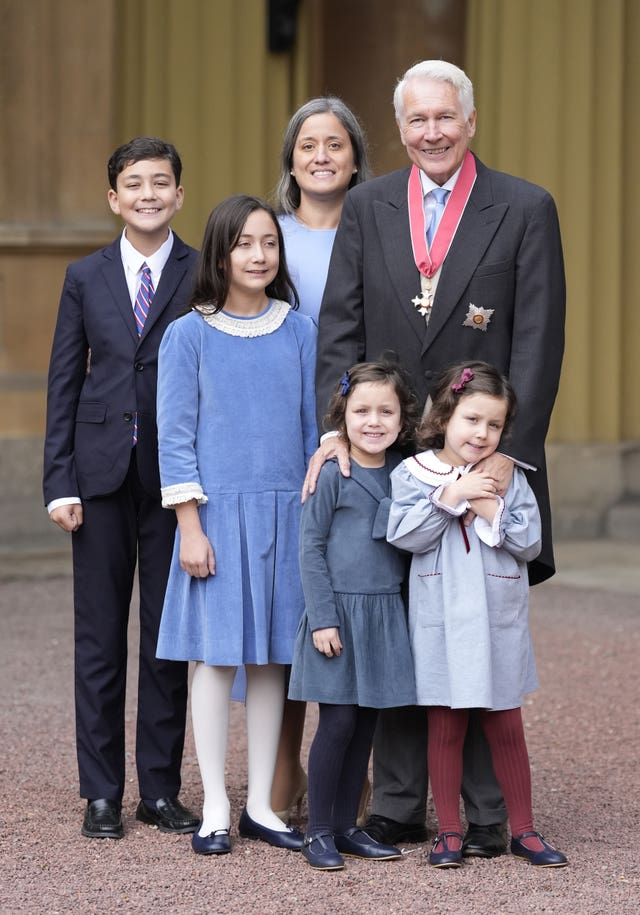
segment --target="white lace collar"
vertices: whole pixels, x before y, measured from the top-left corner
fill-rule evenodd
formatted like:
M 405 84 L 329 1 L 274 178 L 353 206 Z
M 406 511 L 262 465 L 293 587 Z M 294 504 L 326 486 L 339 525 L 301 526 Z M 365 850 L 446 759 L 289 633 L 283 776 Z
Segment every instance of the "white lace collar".
M 423 482 L 437 486 L 453 482 L 463 473 L 467 472 L 473 465 L 468 465 L 464 467 L 455 467 L 441 461 L 431 449 L 415 455 L 402 462 L 410 473 Z
M 272 300 L 268 308 L 260 314 L 254 317 L 241 317 L 228 314 L 223 311 L 209 314 L 199 312 L 205 321 L 211 326 L 226 334 L 238 337 L 256 337 L 266 335 L 275 331 L 281 326 L 290 310 L 290 304 L 280 300 Z

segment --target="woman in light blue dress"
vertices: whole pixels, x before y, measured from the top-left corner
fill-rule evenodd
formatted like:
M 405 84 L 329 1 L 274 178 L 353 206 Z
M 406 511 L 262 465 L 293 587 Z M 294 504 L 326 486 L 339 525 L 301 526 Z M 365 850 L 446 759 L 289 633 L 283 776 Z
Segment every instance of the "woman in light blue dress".
M 229 699 L 237 665 L 246 665 L 249 795 L 240 822 L 240 835 L 299 850 L 302 836 L 288 828 L 271 810 L 270 795 L 284 700 L 284 666 L 291 662 L 295 633 L 304 606 L 297 557 L 301 489 L 308 460 L 316 445 L 314 382 L 316 328 L 311 320 L 293 310 L 285 300 L 295 295 L 284 261 L 281 232 L 273 211 L 258 199 L 239 195 L 222 202 L 209 217 L 198 265 L 191 312 L 168 327 L 159 354 L 158 409 L 159 448 L 163 504 L 177 511 L 178 528 L 156 652 L 162 658 L 195 661 L 191 698 L 195 741 L 205 794 L 202 821 L 192 840 L 194 851 L 208 855 L 229 852 L 230 809 L 224 779 Z
M 283 234 L 288 268 L 300 299 L 300 313 L 308 315 L 317 323 L 333 245 L 347 190 L 370 177 L 365 136 L 358 120 L 340 98 L 329 96 L 310 99 L 294 113 L 285 132 L 281 156 L 281 171 L 276 193 L 276 205 Z M 306 709 L 304 703 L 286 700 L 282 731 L 272 794 L 273 808 L 287 821 L 294 804 L 300 809 L 307 781 L 299 759 Z

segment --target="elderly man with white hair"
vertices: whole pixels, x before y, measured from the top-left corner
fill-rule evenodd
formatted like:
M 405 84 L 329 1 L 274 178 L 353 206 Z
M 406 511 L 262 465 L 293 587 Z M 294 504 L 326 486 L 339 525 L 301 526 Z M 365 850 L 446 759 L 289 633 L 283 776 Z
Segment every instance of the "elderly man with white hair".
M 491 456 L 491 469 L 503 492 L 511 480 L 513 460 L 526 462 L 527 475 L 538 500 L 543 524 L 543 552 L 528 568 L 531 585 L 554 574 L 550 511 L 544 444 L 559 381 L 564 344 L 565 286 L 562 249 L 556 208 L 550 193 L 532 183 L 488 168 L 469 149 L 477 127 L 472 85 L 463 70 L 440 60 L 417 63 L 399 81 L 394 94 L 396 120 L 410 166 L 352 188 L 347 195 L 335 242 L 319 319 L 317 378 L 318 415 L 322 418 L 334 383 L 351 364 L 393 352 L 410 375 L 421 406 L 426 404 L 440 373 L 453 362 L 481 359 L 509 377 L 518 397 L 519 412 L 504 453 Z M 425 708 L 386 711 L 380 718 L 374 749 L 374 787 L 372 813 L 366 828 L 377 840 L 392 843 L 424 840 L 427 784 Z M 473 717 L 465 747 L 463 793 L 469 827 L 463 847 L 465 856 L 493 857 L 505 852 L 505 811 L 484 739 Z M 350 472 L 347 448 L 338 435 L 327 437 L 312 460 L 304 492 L 312 492 L 322 461 L 335 455 L 344 474 Z

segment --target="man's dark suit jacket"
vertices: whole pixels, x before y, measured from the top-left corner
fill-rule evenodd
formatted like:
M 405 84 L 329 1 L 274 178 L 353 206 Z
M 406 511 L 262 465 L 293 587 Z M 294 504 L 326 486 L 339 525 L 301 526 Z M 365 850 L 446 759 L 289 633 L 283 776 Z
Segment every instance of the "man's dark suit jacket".
M 62 292 L 49 373 L 47 420 L 44 466 L 44 496 L 46 504 L 55 499 L 75 496 L 85 499 L 114 492 L 121 486 L 127 473 L 131 457 L 134 412 L 138 412 L 138 440 L 136 456 L 140 481 L 149 494 L 160 498 L 156 420 L 157 359 L 160 342 L 167 325 L 188 307 L 196 252 L 174 235 L 174 244 L 164 268 L 142 335 L 138 335 L 120 253 L 120 240 L 68 267 Z
M 539 468 L 528 476 L 539 503 L 543 521 L 543 550 L 529 570 L 531 583 L 544 580 L 554 573 L 550 509 L 544 443 L 558 386 L 564 343 L 565 289 L 563 259 L 557 212 L 553 199 L 542 187 L 487 168 L 476 158 L 477 178 L 457 231 L 442 268 L 428 328 L 411 301 L 420 292 L 420 276 L 413 259 L 409 230 L 407 192 L 409 168 L 355 186 L 347 195 L 335 241 L 319 319 L 317 393 L 320 423 L 331 393 L 345 369 L 358 361 L 378 359 L 383 353 L 394 353 L 411 376 L 422 406 L 443 369 L 458 361 L 477 359 L 491 363 L 510 378 L 518 398 L 519 409 L 511 438 L 501 446 L 505 452 Z M 471 304 L 494 311 L 485 331 L 463 325 Z

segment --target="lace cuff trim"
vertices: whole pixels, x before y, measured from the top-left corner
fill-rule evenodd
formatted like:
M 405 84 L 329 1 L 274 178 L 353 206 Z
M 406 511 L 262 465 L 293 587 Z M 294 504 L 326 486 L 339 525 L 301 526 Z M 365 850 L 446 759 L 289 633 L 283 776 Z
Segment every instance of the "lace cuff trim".
M 199 505 L 207 504 L 208 498 L 204 493 L 200 484 L 196 482 L 188 482 L 169 486 L 161 488 L 162 504 L 163 508 L 169 508 L 195 499 Z
M 251 318 L 241 318 L 221 312 L 209 314 L 199 308 L 199 312 L 205 321 L 211 326 L 227 334 L 238 337 L 256 337 L 266 335 L 275 331 L 281 326 L 290 310 L 290 306 L 286 302 L 279 300 L 272 300 L 270 307 L 261 315 Z

